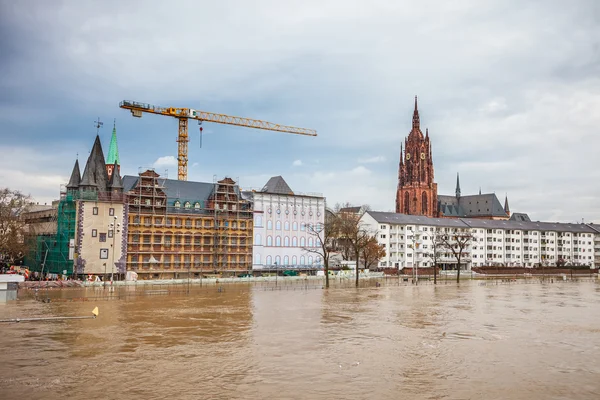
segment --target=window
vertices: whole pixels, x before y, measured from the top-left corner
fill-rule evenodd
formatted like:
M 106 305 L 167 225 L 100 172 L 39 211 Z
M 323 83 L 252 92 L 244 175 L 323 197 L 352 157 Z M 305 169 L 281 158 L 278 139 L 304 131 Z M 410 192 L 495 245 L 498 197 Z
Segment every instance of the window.
M 289 247 L 289 237 L 287 236 L 285 236 L 284 241 L 284 245 L 285 247 Z
M 267 228 L 268 230 L 272 230 L 272 222 L 273 221 L 269 220 L 267 222 Z
M 302 237 L 300 239 L 300 247 L 305 247 L 305 239 L 306 238 Z
M 269 236 L 267 238 L 267 246 L 272 246 L 272 238 L 273 237 Z
M 293 222 L 292 226 L 292 230 L 295 231 L 297 231 L 298 230 L 298 226 L 297 222 Z
M 254 255 L 254 264 L 260 264 L 261 262 L 261 255 L 257 253 L 257 254 Z
M 277 236 L 275 241 L 276 243 L 274 244 L 278 247 L 282 246 L 281 245 L 281 237 L 279 236 Z
M 114 216 L 114 208 L 109 208 L 109 216 Z
M 292 247 L 297 247 L 297 239 L 298 238 L 294 237 L 292 239 Z
M 308 256 L 308 265 L 312 265 L 313 263 L 313 258 L 312 256 Z
M 301 256 L 300 259 L 300 265 L 305 265 L 305 256 Z
M 290 227 L 290 225 L 288 221 L 285 221 L 284 226 L 284 230 L 289 231 Z
M 297 256 L 292 256 L 292 265 L 297 265 Z
M 306 227 L 304 223 L 302 223 L 300 227 L 301 232 L 302 231 L 305 231 L 306 229 Z
M 113 230 L 109 230 L 108 232 L 108 236 L 109 238 L 113 238 L 114 231 Z
M 262 225 L 262 216 L 258 215 L 257 215 L 255 219 L 255 226 L 257 227 L 261 227 Z
M 98 215 L 98 207 L 93 207 L 93 215 Z
M 270 255 L 266 257 L 266 265 L 272 265 L 272 258 Z
M 97 237 L 97 231 L 96 229 L 92 229 L 92 237 Z
M 106 238 L 107 234 L 105 233 L 100 233 L 99 236 L 99 241 L 102 242 L 106 242 Z
M 281 230 L 281 223 L 278 219 L 278 221 L 276 221 L 276 230 Z
M 180 203 L 177 199 L 174 203 L 174 207 L 176 208 L 180 208 Z
M 276 256 L 275 259 L 275 264 L 280 265 L 281 265 L 281 260 L 280 256 Z
M 386 225 L 380 225 L 380 229 L 385 230 L 386 229 Z
M 285 255 L 287 256 L 284 256 L 284 265 L 289 265 L 289 256 Z
M 108 251 L 109 253 L 108 249 L 100 249 L 100 259 L 108 259 Z
M 313 247 L 313 239 L 311 236 L 308 240 L 308 247 Z
M 189 201 L 186 201 L 184 204 L 184 208 L 186 209 L 190 209 L 191 207 L 191 205 Z
M 261 241 L 261 236 L 260 234 L 256 234 L 255 237 L 255 243 L 253 244 L 257 245 L 261 245 L 262 244 Z

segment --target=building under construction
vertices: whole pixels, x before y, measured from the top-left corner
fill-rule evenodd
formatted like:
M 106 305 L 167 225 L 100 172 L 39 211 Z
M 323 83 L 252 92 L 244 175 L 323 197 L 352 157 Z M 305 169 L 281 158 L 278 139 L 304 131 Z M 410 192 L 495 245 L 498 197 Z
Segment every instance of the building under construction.
M 250 273 L 252 266 L 253 217 L 251 203 L 242 198 L 238 185 L 233 179 L 227 178 L 209 183 L 184 181 L 162 178 L 153 169 L 142 171 L 138 176 L 125 176 L 123 180 L 126 201 L 127 239 L 127 270 L 136 272 L 139 279 L 163 279 L 208 276 L 231 276 Z

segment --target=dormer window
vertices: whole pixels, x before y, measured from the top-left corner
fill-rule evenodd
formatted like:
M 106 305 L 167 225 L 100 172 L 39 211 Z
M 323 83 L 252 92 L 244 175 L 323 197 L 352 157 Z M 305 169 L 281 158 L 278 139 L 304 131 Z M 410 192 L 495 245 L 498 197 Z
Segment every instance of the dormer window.
M 181 205 L 179 201 L 177 199 L 174 203 L 174 207 L 176 208 L 180 208 Z
M 201 209 L 200 208 L 200 204 L 201 203 L 197 202 L 194 204 L 194 208 L 197 210 Z
M 186 209 L 190 209 L 191 207 L 191 205 L 189 201 L 186 201 L 184 204 L 184 208 Z

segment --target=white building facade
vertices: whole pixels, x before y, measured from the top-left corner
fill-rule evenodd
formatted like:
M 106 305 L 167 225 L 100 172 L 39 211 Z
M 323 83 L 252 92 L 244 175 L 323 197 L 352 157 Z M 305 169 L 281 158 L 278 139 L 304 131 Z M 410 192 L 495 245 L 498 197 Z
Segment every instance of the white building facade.
M 379 268 L 412 268 L 415 263 L 420 267 L 434 266 L 432 256 L 434 234 L 444 234 L 460 232 L 469 233 L 474 237 L 465 250 L 464 259 L 461 263 L 463 269 L 469 269 L 474 266 L 499 266 L 532 267 L 541 265 L 554 266 L 561 260 L 567 265 L 594 265 L 594 240 L 596 232 L 592 227 L 584 224 L 576 224 L 457 218 L 431 218 L 393 213 L 369 211 L 362 216 L 361 222 L 372 232 L 377 234 L 378 241 L 386 248 L 386 256 L 380 260 Z M 456 258 L 451 253 L 442 255 L 437 264 L 456 266 Z
M 310 251 L 311 248 L 318 252 L 320 244 L 314 232 L 323 226 L 325 217 L 325 198 L 319 194 L 303 194 L 292 191 L 280 175 L 270 179 L 260 191 L 245 192 L 246 196 L 252 199 L 254 214 L 253 270 L 295 269 L 304 270 L 313 270 L 322 268 L 323 262 L 320 256 Z

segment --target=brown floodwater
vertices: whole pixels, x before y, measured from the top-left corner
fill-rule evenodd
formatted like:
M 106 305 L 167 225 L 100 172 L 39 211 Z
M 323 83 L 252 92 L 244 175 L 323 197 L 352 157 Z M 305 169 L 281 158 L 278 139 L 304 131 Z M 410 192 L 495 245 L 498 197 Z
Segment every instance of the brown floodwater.
M 385 284 L 380 287 L 319 289 L 288 286 L 276 291 L 264 286 L 236 285 L 193 289 L 191 294 L 141 295 L 146 289 L 136 289 L 139 295 L 117 300 L 42 303 L 27 298 L 28 293 L 20 293 L 21 300 L 0 305 L 0 318 L 87 315 L 96 304 L 101 309 L 98 319 L 0 325 L 0 399 L 407 399 L 600 399 L 600 285 L 594 282 L 480 285 L 477 281 L 459 284 L 409 286 Z M 92 297 L 103 294 L 102 289 L 50 292 L 50 297 Z

